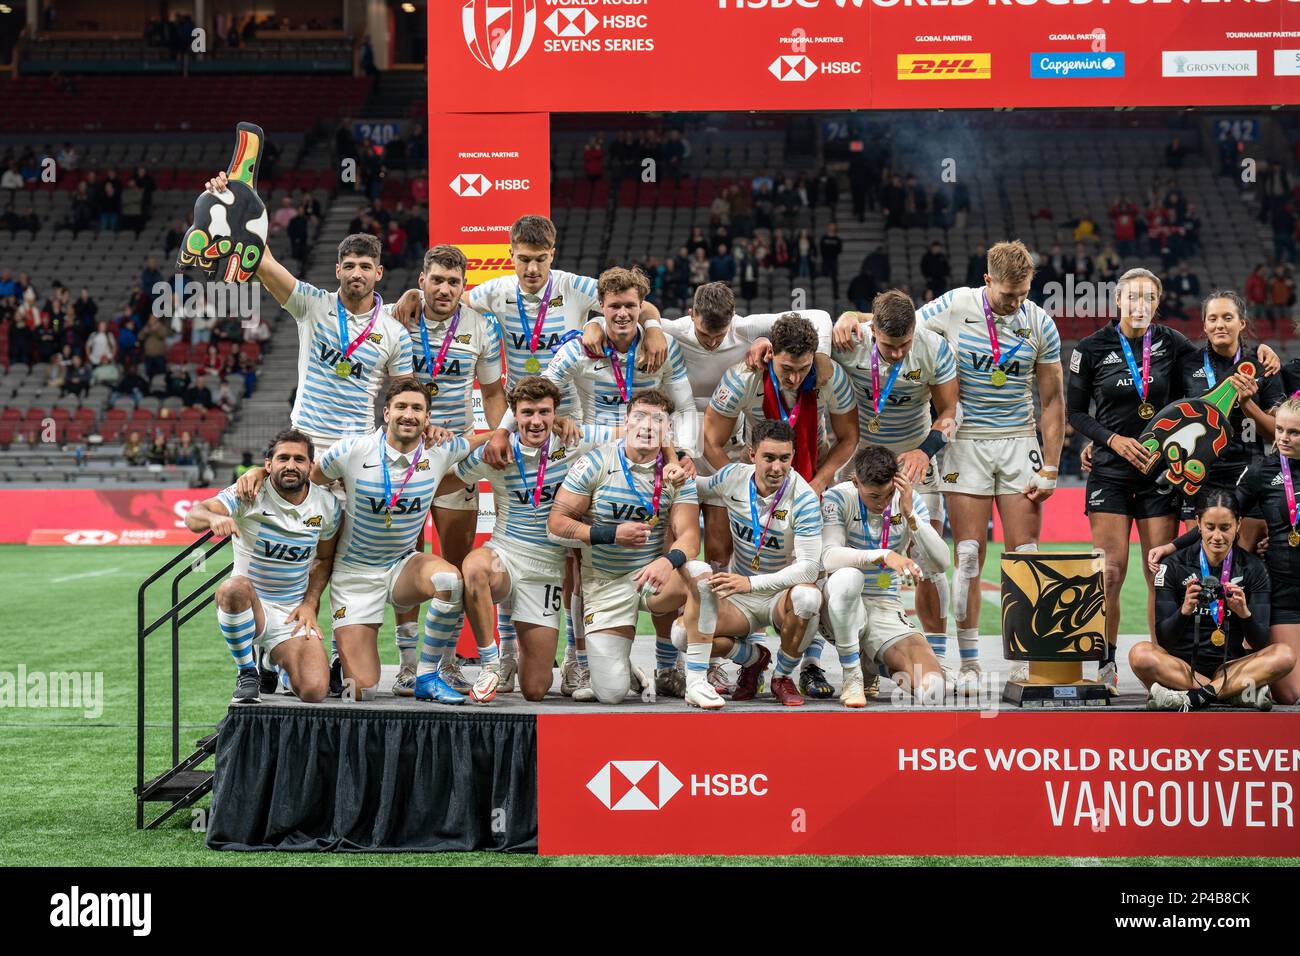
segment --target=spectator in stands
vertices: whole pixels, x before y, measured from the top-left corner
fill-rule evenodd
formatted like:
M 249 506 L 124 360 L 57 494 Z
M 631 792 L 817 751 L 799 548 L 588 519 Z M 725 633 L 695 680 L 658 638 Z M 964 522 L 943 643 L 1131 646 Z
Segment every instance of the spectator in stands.
M 775 196 L 775 204 L 779 223 L 784 229 L 792 231 L 798 228 L 800 211 L 807 204 L 796 187 L 793 178 L 789 176 L 785 176 Z
M 152 440 L 146 452 L 146 458 L 148 465 L 163 466 L 167 464 L 167 457 L 168 451 L 166 439 L 161 429 L 154 429 Z
M 91 373 L 91 386 L 104 385 L 113 388 L 119 383 L 121 376 L 120 368 L 113 359 L 104 358 L 94 367 Z
M 217 347 L 211 344 L 206 348 L 204 359 L 197 369 L 197 374 L 201 375 L 220 375 L 223 363 L 221 356 Z
M 38 362 L 50 362 L 53 357 L 60 352 L 60 343 L 56 331 L 52 325 L 50 315 L 42 312 L 37 326 L 35 330 L 35 347 Z
M 146 459 L 146 451 L 142 444 L 140 432 L 131 430 L 122 450 L 123 457 L 128 465 L 136 466 L 144 464 Z
M 74 354 L 65 376 L 65 382 L 63 388 L 63 394 L 81 397 L 85 395 L 91 385 L 91 370 L 89 365 L 85 363 L 80 355 Z
M 246 322 L 241 323 L 243 331 L 243 341 L 248 342 L 264 343 L 270 339 L 271 331 L 268 323 L 261 321 L 260 314 Z
M 67 378 L 67 373 L 73 352 L 70 346 L 65 345 L 60 352 L 56 352 L 50 360 L 50 367 L 45 384 L 47 388 L 56 389 L 63 395 Z
M 1188 202 L 1185 214 L 1179 225 L 1180 244 L 1183 256 L 1192 256 L 1198 254 L 1201 248 L 1201 240 L 1200 236 L 1201 220 L 1194 203 Z
M 244 398 L 251 397 L 256 386 L 257 376 L 257 372 L 256 367 L 251 359 L 247 355 L 241 354 L 239 360 L 239 373 L 243 379 L 244 383 Z
M 191 324 L 190 329 L 190 343 L 192 347 L 207 344 L 211 339 L 212 330 L 217 321 L 215 306 L 200 289 L 198 293 L 189 305 L 187 312 Z
M 384 264 L 386 268 L 399 268 L 405 265 L 406 261 L 407 235 L 396 218 L 389 220 L 384 246 L 385 258 Z
M 99 321 L 96 330 L 88 339 L 86 345 L 86 356 L 91 366 L 98 366 L 102 360 L 115 360 L 117 353 L 117 343 L 107 321 Z
M 243 474 L 255 467 L 252 452 L 244 451 L 241 457 L 241 463 L 233 470 L 232 474 L 231 483 L 236 483 Z
M 1296 259 L 1296 234 L 1297 222 L 1292 201 L 1287 200 L 1276 203 L 1271 218 L 1273 238 L 1274 259 L 1280 263 L 1294 263 Z
M 212 331 L 212 337 L 220 341 L 236 343 L 243 341 L 243 332 L 240 320 L 237 316 L 228 315 L 218 319 L 217 323 Z
M 25 188 L 25 182 L 16 162 L 11 159 L 2 175 L 0 173 L 0 190 L 6 190 L 15 193 Z
M 1082 242 L 1076 242 L 1072 256 L 1068 260 L 1069 272 L 1074 274 L 1076 281 L 1088 281 L 1092 279 L 1095 268 L 1094 260 L 1088 254 L 1086 248 Z
M 839 184 L 835 177 L 828 172 L 827 168 L 823 165 L 809 186 L 810 201 L 813 206 L 826 206 L 831 209 L 833 218 L 839 195 Z
M 935 189 L 930 202 L 930 225 L 936 228 L 945 229 L 949 228 L 951 224 L 949 216 L 950 200 L 943 189 Z
M 1177 292 L 1173 289 L 1168 277 L 1162 277 L 1162 282 L 1164 287 L 1159 309 L 1161 315 L 1168 319 L 1176 319 L 1182 321 L 1188 321 L 1189 317 L 1182 307 L 1180 298 Z
M 1115 245 L 1119 255 L 1124 259 L 1134 254 L 1137 235 L 1137 208 L 1127 197 L 1121 196 L 1112 204 L 1109 213 L 1114 225 L 1114 237 Z
M 662 277 L 662 293 L 664 304 L 667 308 L 683 309 L 685 302 L 689 277 L 687 271 L 681 267 L 681 260 L 679 256 L 670 256 L 664 262 Z
M 168 346 L 168 331 L 156 315 L 151 314 L 140 333 L 139 340 L 144 362 L 146 375 L 151 376 L 167 373 L 166 353 Z
M 307 208 L 304 202 L 297 210 L 287 226 L 286 232 L 290 243 L 290 254 L 298 262 L 299 272 L 305 271 L 308 247 L 310 219 L 307 213 Z
M 794 243 L 794 265 L 791 276 L 799 278 L 812 278 L 816 271 L 817 249 L 807 229 L 799 229 Z
M 72 230 L 75 239 L 81 231 L 93 228 L 96 217 L 94 197 L 90 191 L 86 181 L 81 181 L 74 191 L 69 210 L 69 217 L 56 228 Z
M 121 216 L 120 221 L 122 229 L 132 231 L 137 239 L 145 224 L 145 213 L 144 208 L 145 194 L 135 179 L 131 178 L 127 182 L 122 192 L 121 199 Z
M 697 249 L 708 250 L 708 242 L 703 233 L 702 227 L 693 227 L 690 235 L 685 245 L 689 257 L 694 257 Z
M 208 374 L 206 369 L 200 371 L 198 379 L 185 391 L 183 399 L 186 406 L 191 407 L 207 409 L 215 406 L 215 402 L 208 386 Z M 215 372 L 211 374 L 220 374 Z
M 39 324 L 41 313 L 37 300 L 36 291 L 28 286 L 23 293 L 21 302 L 15 314 L 15 323 L 24 327 L 28 330 L 34 330 Z
M 986 246 L 982 243 L 978 243 L 968 261 L 964 282 L 967 287 L 978 288 L 984 285 L 984 277 L 987 266 L 987 255 Z
M 1292 307 L 1296 302 L 1295 289 L 1295 284 L 1286 265 L 1280 263 L 1275 266 L 1272 274 L 1269 279 L 1269 293 L 1270 317 L 1277 321 L 1289 320 Z
M 214 403 L 228 415 L 232 413 L 239 403 L 230 379 L 222 376 L 218 390 L 214 397 Z
M 121 205 L 121 199 L 116 186 L 113 182 L 105 181 L 102 186 L 99 198 L 99 232 L 117 232 Z
M 856 275 L 850 280 L 846 294 L 854 309 L 860 312 L 869 312 L 871 308 L 871 303 L 875 296 L 877 287 L 875 279 L 864 261 Z
M 1188 298 L 1193 303 L 1199 303 L 1201 296 L 1201 285 L 1197 276 L 1191 272 L 1188 262 L 1184 261 L 1179 263 L 1175 274 L 1168 283 L 1179 296 L 1180 305 L 1186 307 Z
M 715 227 L 729 225 L 731 205 L 727 191 L 716 194 L 710 205 L 710 225 Z
M 124 366 L 124 372 L 113 391 L 113 398 L 124 397 L 130 397 L 138 404 L 140 400 L 148 394 L 149 388 L 148 383 L 139 373 L 137 364 L 128 360 Z
M 1100 282 L 1117 282 L 1121 269 L 1121 260 L 1114 246 L 1108 243 L 1096 259 L 1097 277 Z
M 899 228 L 905 225 L 904 219 L 907 202 L 907 194 L 901 177 L 893 174 L 881 192 L 881 203 L 885 213 L 884 229 Z
M 287 229 L 290 222 L 297 213 L 292 198 L 288 196 L 281 197 L 279 208 L 275 212 L 271 219 L 269 233 L 274 234 Z
M 767 262 L 772 268 L 792 271 L 794 267 L 793 252 L 784 230 L 779 228 L 773 232 L 771 251 Z
M 735 253 L 736 276 L 739 280 L 740 285 L 741 297 L 748 302 L 753 300 L 757 295 L 758 289 L 759 263 L 751 251 L 747 243 L 742 241 L 737 243 Z
M 17 283 L 13 279 L 9 270 L 4 270 L 0 272 L 0 299 L 9 298 L 17 298 L 20 294 L 20 289 Z
M 736 266 L 734 257 L 730 254 L 729 247 L 724 243 L 720 243 L 716 248 L 715 255 L 710 259 L 707 276 L 708 281 L 721 281 L 730 284 L 735 277 Z
M 600 135 L 593 135 L 584 146 L 583 157 L 584 172 L 589 182 L 595 183 L 604 177 L 604 146 Z
M 922 276 L 926 279 L 927 287 L 933 291 L 936 296 L 947 290 L 951 283 L 951 269 L 949 260 L 940 242 L 935 241 L 930 244 L 929 250 L 921 257 L 920 268 Z
M 1073 229 L 1073 238 L 1076 243 L 1090 243 L 1098 241 L 1096 226 L 1095 222 L 1087 211 L 1086 211 L 1066 225 Z
M 168 450 L 168 459 L 170 463 L 179 466 L 195 466 L 202 467 L 204 456 L 204 450 L 200 443 L 196 442 L 189 431 L 185 430 L 181 432 L 179 437 L 172 442 Z
M 906 180 L 904 211 L 904 224 L 908 227 L 924 226 L 928 220 L 928 202 L 926 190 L 919 183 L 914 174 L 909 174 Z
M 688 151 L 688 145 L 680 130 L 675 129 L 670 131 L 667 138 L 663 145 L 662 152 L 668 175 L 676 182 L 680 182 L 684 172 Z
M 692 288 L 709 281 L 710 262 L 703 247 L 696 247 L 690 260 L 689 283 Z
M 1175 136 L 1166 147 L 1165 152 L 1165 165 L 1171 169 L 1177 169 L 1181 168 L 1187 152 L 1186 148 L 1182 145 L 1179 137 Z
M 775 225 L 775 196 L 772 186 L 765 181 L 753 194 L 754 226 L 758 229 L 772 229 Z
M 1244 282 L 1244 293 L 1248 308 L 1248 313 L 1251 320 L 1256 321 L 1264 319 L 1268 313 L 1269 291 L 1264 264 L 1258 263 Z
M 826 225 L 825 231 L 818 243 L 818 251 L 821 262 L 821 275 L 828 277 L 831 281 L 834 299 L 839 300 L 839 258 L 843 250 L 843 241 L 838 235 L 838 227 L 836 222 L 832 221 Z
M 753 235 L 754 225 L 753 202 L 749 191 L 737 184 L 727 189 L 728 213 L 732 236 L 748 238 Z
M 76 171 L 80 160 L 79 154 L 75 146 L 69 142 L 65 142 L 59 151 L 56 156 L 56 162 L 59 172 L 63 173 Z
M 155 285 L 163 281 L 155 256 L 149 255 L 141 274 L 140 281 L 140 289 L 152 296 Z

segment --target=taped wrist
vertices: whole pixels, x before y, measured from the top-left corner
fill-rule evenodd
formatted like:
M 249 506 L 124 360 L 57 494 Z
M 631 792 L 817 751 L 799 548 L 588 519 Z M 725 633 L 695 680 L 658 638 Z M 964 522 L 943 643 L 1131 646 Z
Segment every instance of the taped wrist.
M 603 544 L 615 544 L 616 526 L 611 524 L 594 524 L 590 530 L 590 541 L 592 545 Z
M 686 555 L 679 549 L 674 548 L 665 555 L 674 569 L 675 570 L 679 569 L 688 562 Z
M 945 443 L 945 437 L 941 431 L 936 429 L 930 431 L 926 438 L 919 447 L 932 461 L 943 447 Z

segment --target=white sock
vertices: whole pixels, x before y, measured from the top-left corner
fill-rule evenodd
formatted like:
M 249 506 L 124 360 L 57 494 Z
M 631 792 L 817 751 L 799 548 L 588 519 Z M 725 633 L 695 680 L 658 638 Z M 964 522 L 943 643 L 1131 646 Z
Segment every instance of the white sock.
M 706 680 L 711 652 L 711 642 L 689 644 L 687 649 L 686 684 L 688 688 Z
M 957 637 L 960 657 L 962 664 L 977 662 L 978 656 L 979 632 L 978 628 L 958 628 Z
M 397 625 L 395 637 L 395 642 L 399 652 L 400 663 L 402 667 L 416 667 L 419 657 L 419 645 L 420 625 L 418 620 Z

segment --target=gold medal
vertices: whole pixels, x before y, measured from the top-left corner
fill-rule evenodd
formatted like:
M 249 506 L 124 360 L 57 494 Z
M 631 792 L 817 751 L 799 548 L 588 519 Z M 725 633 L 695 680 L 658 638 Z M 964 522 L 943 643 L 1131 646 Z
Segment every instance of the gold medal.
M 391 511 L 387 511 L 385 515 L 385 528 L 391 528 L 393 524 Z
M 538 374 L 541 369 L 541 362 L 534 356 L 530 356 L 523 362 L 524 370 L 529 374 Z
M 653 527 L 658 523 L 659 519 L 659 515 L 655 514 L 648 517 L 645 522 L 648 526 Z
M 1300 531 L 1293 528 L 1288 535 L 1288 542 L 1291 547 L 1295 547 L 1300 546 Z
M 1154 407 L 1150 403 L 1144 402 L 1139 405 L 1138 412 L 1139 416 L 1143 419 L 1149 419 L 1153 417 L 1155 413 Z
M 335 366 L 335 371 L 338 376 L 342 378 L 346 378 L 350 377 L 352 370 L 352 366 L 350 362 L 346 361 L 341 361 Z
M 1223 630 L 1217 627 L 1210 635 L 1210 639 L 1212 644 L 1217 647 L 1222 647 L 1226 641 L 1226 636 Z
M 430 381 L 427 386 L 430 395 L 435 397 L 438 393 L 438 387 L 436 382 Z
M 868 431 L 874 434 L 880 432 L 880 423 L 878 418 L 873 418 L 868 421 Z
M 751 569 L 756 572 L 760 569 L 761 559 L 759 555 L 756 555 L 751 562 Z
M 876 582 L 877 587 L 883 589 L 888 589 L 892 584 L 891 574 L 883 572 L 878 575 Z
M 1007 375 L 1002 369 L 998 368 L 991 373 L 990 380 L 991 385 L 999 388 L 1004 386 L 1007 381 Z

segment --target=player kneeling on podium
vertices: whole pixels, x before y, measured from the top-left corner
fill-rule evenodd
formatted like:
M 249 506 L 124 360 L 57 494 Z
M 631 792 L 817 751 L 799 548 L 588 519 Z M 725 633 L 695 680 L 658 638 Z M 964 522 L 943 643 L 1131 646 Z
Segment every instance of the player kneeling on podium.
M 884 669 L 902 689 L 928 701 L 942 702 L 949 681 L 924 634 L 909 621 L 899 597 L 900 577 L 918 583 L 925 573 L 944 572 L 949 562 L 946 546 L 929 522 L 929 513 L 922 499 L 902 473 L 892 450 L 869 444 L 858 450 L 851 461 L 852 479 L 829 488 L 822 502 L 823 565 L 829 576 L 824 585 L 827 618 L 845 676 L 840 700 L 849 708 L 866 706 L 861 657 Z M 924 569 L 908 555 L 914 552 L 922 559 Z
M 1148 709 L 1186 711 L 1221 703 L 1267 710 L 1273 705 L 1268 685 L 1291 671 L 1296 658 L 1286 645 L 1269 644 L 1270 580 L 1262 561 L 1235 545 L 1241 519 L 1235 494 L 1225 489 L 1208 489 L 1197 497 L 1195 511 L 1200 540 L 1181 548 L 1163 560 L 1155 574 L 1157 642 L 1145 641 L 1136 644 L 1128 656 L 1134 672 L 1149 690 Z
M 217 587 L 215 596 L 219 626 L 239 671 L 232 703 L 255 703 L 281 683 L 305 702 L 320 702 L 328 694 L 329 668 L 317 619 L 321 594 L 331 574 L 342 507 L 331 492 L 308 481 L 314 455 L 313 441 L 293 427 L 278 433 L 267 450 L 264 465 L 268 477 L 251 501 L 239 498 L 234 485 L 193 507 L 185 518 L 189 530 L 233 537 L 234 573 Z M 254 642 L 260 648 L 260 661 L 254 658 Z

